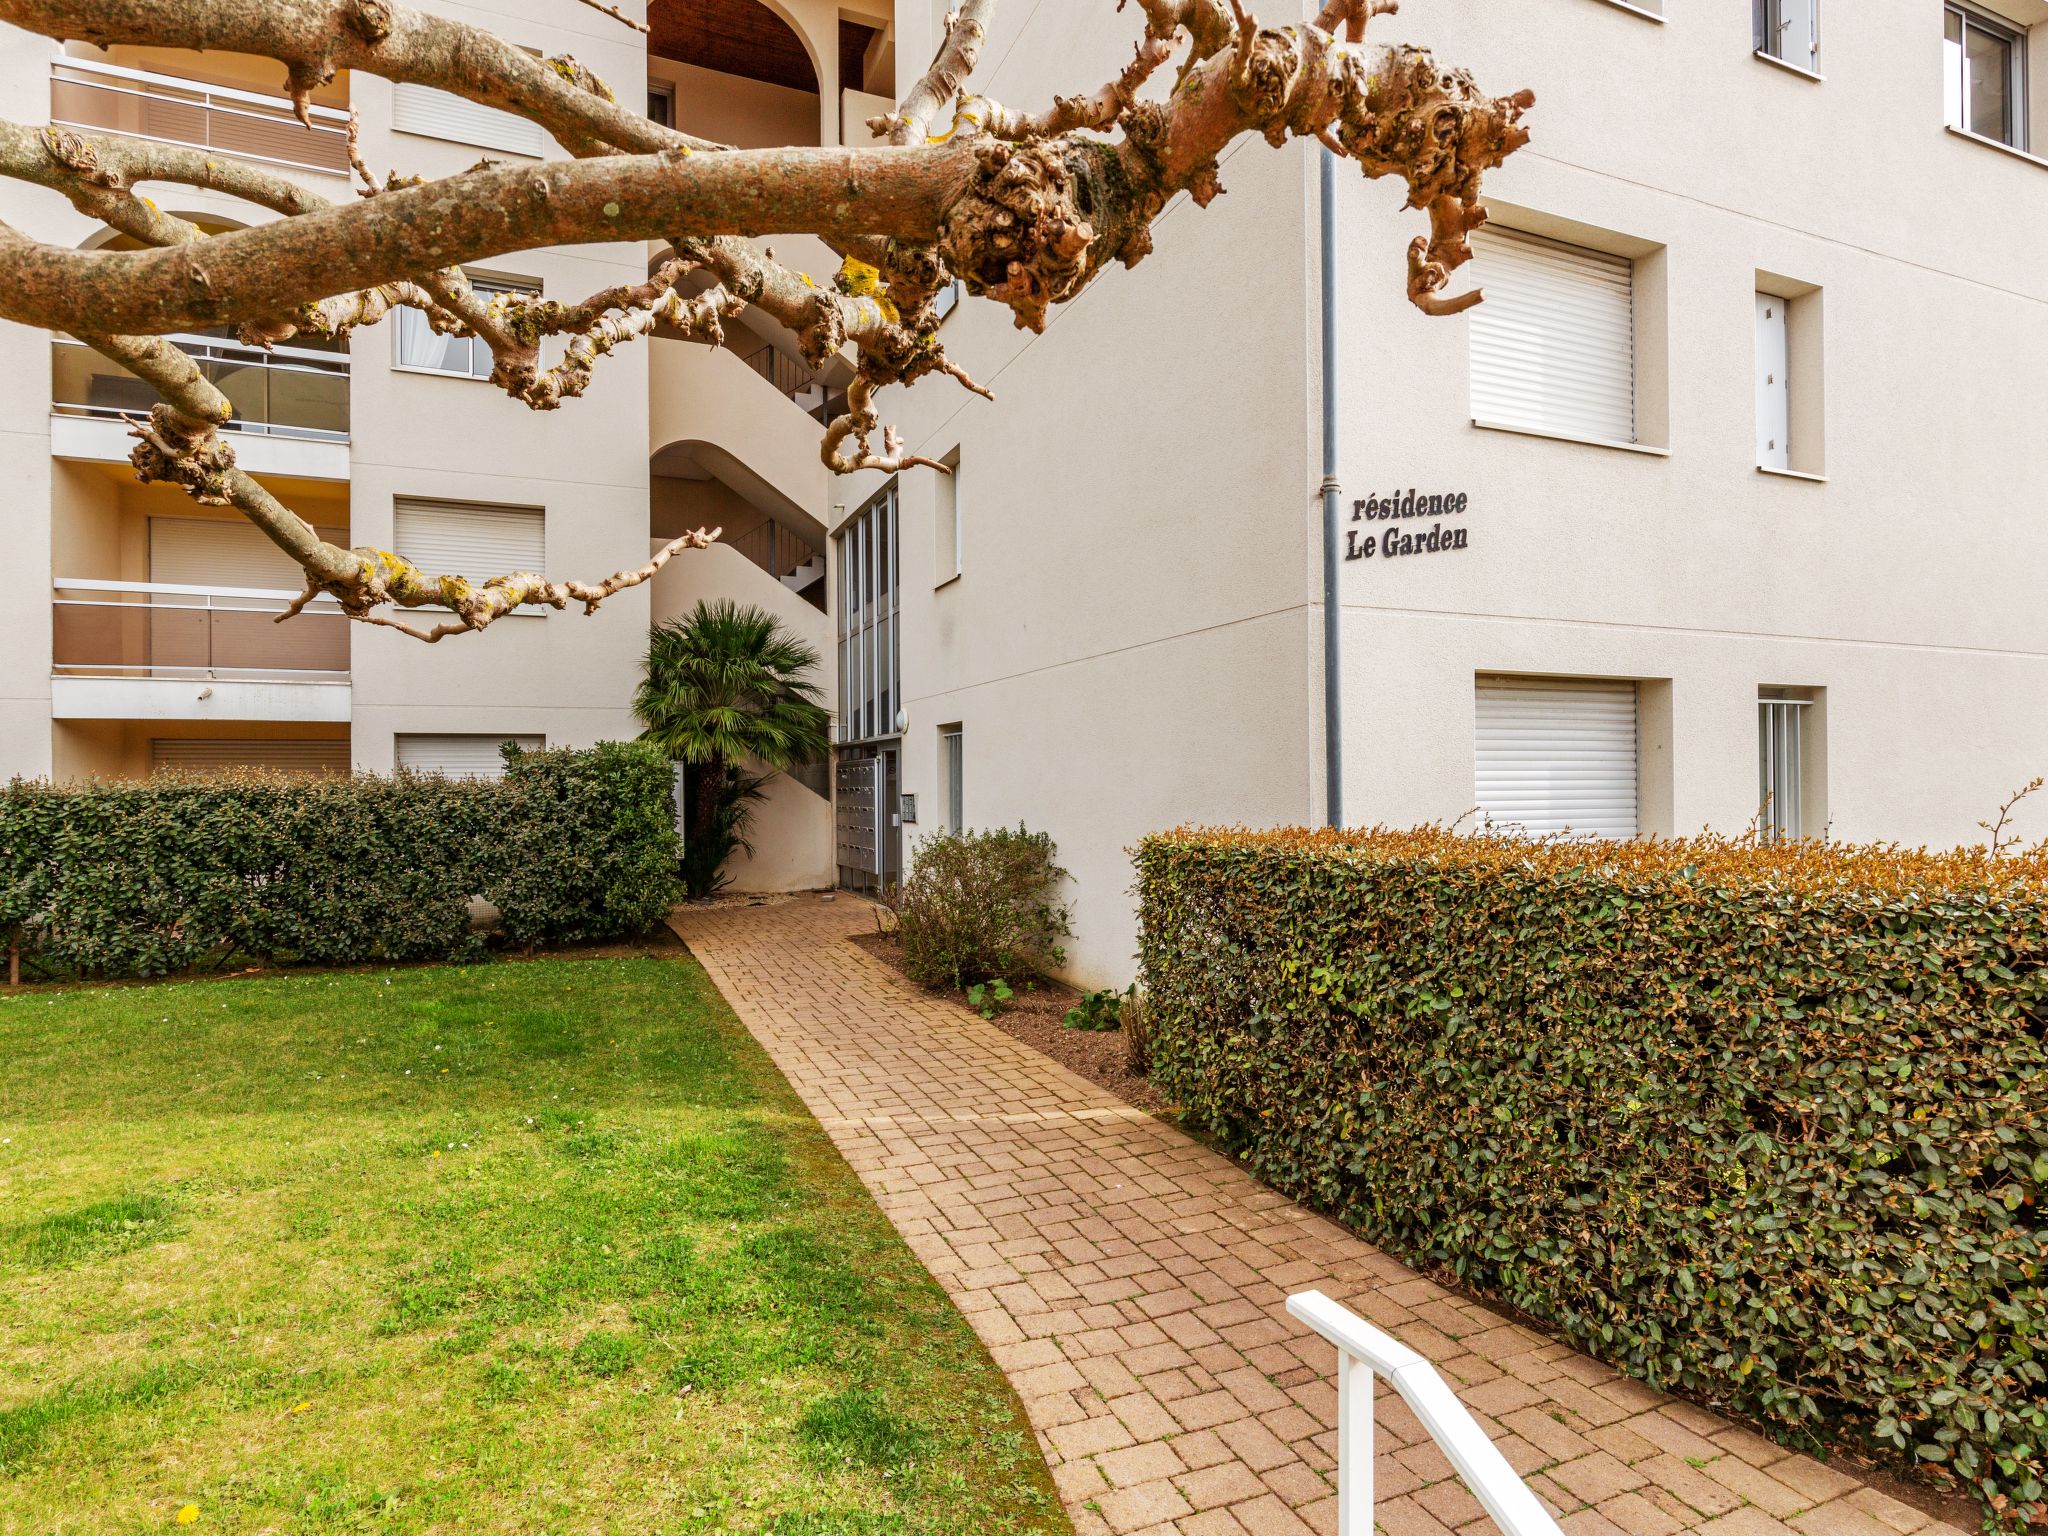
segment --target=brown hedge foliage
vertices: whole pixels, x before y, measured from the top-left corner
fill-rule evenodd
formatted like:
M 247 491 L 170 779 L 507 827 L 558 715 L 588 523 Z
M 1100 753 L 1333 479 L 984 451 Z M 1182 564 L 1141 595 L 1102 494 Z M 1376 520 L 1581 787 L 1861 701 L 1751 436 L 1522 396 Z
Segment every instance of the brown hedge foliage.
M 1468 837 L 1431 829 L 1334 834 L 1184 830 L 1147 840 L 1137 852 L 1144 975 L 1153 1020 L 1155 1078 L 1275 1186 L 1325 1209 L 1413 1263 L 1445 1266 L 1645 1380 L 1754 1416 L 1803 1449 L 1848 1445 L 1958 1479 L 2005 1525 L 2043 1520 L 2048 1466 L 2048 1233 L 2041 1224 L 2048 1137 L 2048 857 L 1702 840 L 1585 845 Z

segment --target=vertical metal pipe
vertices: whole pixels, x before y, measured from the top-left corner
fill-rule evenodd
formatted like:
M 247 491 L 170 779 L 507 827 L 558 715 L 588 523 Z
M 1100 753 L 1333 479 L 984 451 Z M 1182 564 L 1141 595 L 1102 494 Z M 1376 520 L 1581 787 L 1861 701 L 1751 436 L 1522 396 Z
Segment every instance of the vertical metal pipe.
M 1323 478 L 1321 487 L 1323 522 L 1324 708 L 1326 771 L 1326 823 L 1334 829 L 1344 826 L 1340 576 L 1340 517 L 1338 371 L 1336 157 L 1324 149 L 1320 163 Z

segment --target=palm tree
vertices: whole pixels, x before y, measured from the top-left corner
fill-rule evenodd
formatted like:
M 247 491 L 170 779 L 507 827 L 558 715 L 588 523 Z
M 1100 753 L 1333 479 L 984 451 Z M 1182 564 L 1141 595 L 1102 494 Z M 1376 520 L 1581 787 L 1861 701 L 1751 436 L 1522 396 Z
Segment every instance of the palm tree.
M 688 867 L 694 896 L 716 889 L 718 866 L 745 841 L 748 800 L 758 798 L 760 781 L 744 770 L 752 763 L 777 773 L 823 760 L 828 755 L 830 717 L 811 678 L 823 663 L 817 650 L 787 632 L 772 614 L 728 601 L 700 602 L 687 618 L 655 627 L 633 709 L 646 728 L 642 737 L 688 767 Z

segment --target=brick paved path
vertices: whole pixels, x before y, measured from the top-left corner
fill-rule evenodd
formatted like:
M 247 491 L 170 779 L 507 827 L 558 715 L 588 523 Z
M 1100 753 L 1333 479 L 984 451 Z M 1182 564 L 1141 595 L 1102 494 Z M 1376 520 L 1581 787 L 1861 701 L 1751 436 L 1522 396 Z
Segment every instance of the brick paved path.
M 864 902 L 803 899 L 772 907 L 683 908 L 674 924 L 918 1254 L 972 1322 L 1022 1396 L 1081 1536 L 1285 1536 L 1334 1532 L 1334 1351 L 1285 1316 L 1285 1295 L 1318 1287 L 1434 1361 L 1571 1535 L 1962 1536 L 1873 1488 L 1646 1387 L 1448 1291 L 1256 1182 L 1231 1163 L 952 1005 L 922 996 L 845 939 L 873 923 Z M 1400 1401 L 1381 1393 L 1377 1520 L 1388 1536 L 1492 1536 L 1493 1526 Z

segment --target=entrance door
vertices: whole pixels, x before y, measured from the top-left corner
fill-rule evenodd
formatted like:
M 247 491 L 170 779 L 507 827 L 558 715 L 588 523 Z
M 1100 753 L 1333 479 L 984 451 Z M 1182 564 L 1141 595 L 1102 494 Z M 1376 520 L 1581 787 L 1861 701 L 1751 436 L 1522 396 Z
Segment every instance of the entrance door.
M 894 886 L 901 875 L 900 777 L 898 748 L 889 746 L 848 750 L 839 756 L 835 778 L 835 812 L 837 860 L 841 885 L 851 890 L 878 891 Z

